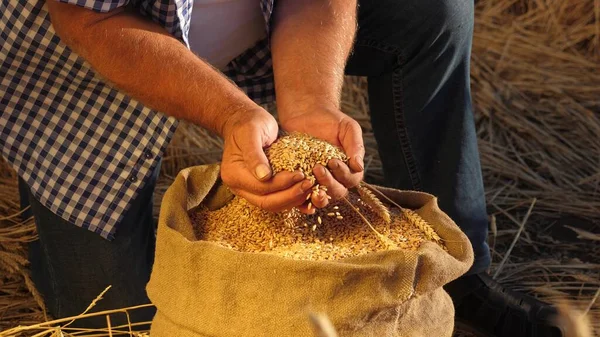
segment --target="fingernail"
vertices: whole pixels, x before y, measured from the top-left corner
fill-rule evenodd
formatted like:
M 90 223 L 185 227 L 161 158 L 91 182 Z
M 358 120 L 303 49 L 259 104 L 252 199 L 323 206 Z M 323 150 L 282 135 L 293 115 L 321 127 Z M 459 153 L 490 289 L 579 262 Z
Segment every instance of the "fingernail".
M 360 156 L 355 156 L 355 160 L 359 167 L 360 171 L 363 171 L 364 169 L 364 165 L 363 158 Z
M 293 177 L 293 182 L 295 183 L 299 182 L 304 179 L 304 174 L 300 172 L 298 173 L 296 173 Z
M 301 185 L 301 187 L 303 191 L 307 191 L 312 188 L 313 184 L 311 181 L 308 180 L 304 181 Z
M 337 169 L 339 166 L 339 162 L 336 160 L 332 160 L 330 163 L 331 170 L 332 169 Z
M 258 179 L 261 180 L 267 177 L 270 173 L 271 172 L 269 167 L 264 164 L 259 164 L 255 169 L 255 174 Z
M 317 165 L 314 169 L 314 173 L 317 175 L 323 175 L 327 172 L 325 172 L 325 167 L 324 167 L 321 165 Z

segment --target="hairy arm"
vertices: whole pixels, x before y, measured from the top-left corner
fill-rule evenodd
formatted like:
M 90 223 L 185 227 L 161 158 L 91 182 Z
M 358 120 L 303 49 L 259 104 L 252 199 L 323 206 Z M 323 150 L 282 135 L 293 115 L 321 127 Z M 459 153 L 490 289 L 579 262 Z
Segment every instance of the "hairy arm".
M 346 188 L 357 185 L 362 178 L 364 150 L 361 129 L 357 122 L 340 111 L 340 99 L 346 62 L 353 44 L 356 28 L 356 0 L 278 0 L 275 8 L 272 41 L 272 48 L 278 112 L 282 127 L 287 130 L 305 132 L 342 147 L 350 159 L 348 166 L 338 160 L 332 160 L 328 165 L 329 171 L 317 166 L 314 173 L 320 183 L 328 187 L 333 197 L 341 197 L 347 193 Z
M 119 88 L 146 105 L 174 117 L 187 120 L 216 132 L 224 138 L 224 151 L 221 166 L 221 177 L 231 190 L 247 199 L 252 203 L 265 209 L 275 211 L 286 209 L 302 204 L 309 187 L 302 185 L 305 177 L 300 173 L 283 172 L 273 176 L 262 148 L 271 144 L 277 136 L 278 127 L 274 117 L 256 104 L 232 83 L 216 70 L 196 56 L 181 43 L 166 32 L 162 27 L 138 14 L 122 8 L 105 13 L 98 13 L 69 4 L 48 0 L 47 4 L 53 25 L 57 33 L 66 44 L 90 63 L 95 70 Z
M 195 55 L 186 47 L 157 24 L 125 8 L 119 8 L 107 13 L 99 13 L 72 5 L 50 0 L 47 3 L 52 23 L 57 33 L 66 44 L 90 63 L 96 71 L 125 92 L 152 108 L 178 118 L 187 120 L 223 135 L 227 124 L 232 116 L 241 111 L 260 109 L 246 95 L 217 71 Z
M 345 64 L 353 43 L 356 27 L 356 0 L 279 0 L 275 8 L 274 25 L 272 38 L 274 70 L 275 74 L 278 110 L 285 115 L 293 114 L 297 104 L 312 104 L 327 105 L 339 109 L 341 91 Z

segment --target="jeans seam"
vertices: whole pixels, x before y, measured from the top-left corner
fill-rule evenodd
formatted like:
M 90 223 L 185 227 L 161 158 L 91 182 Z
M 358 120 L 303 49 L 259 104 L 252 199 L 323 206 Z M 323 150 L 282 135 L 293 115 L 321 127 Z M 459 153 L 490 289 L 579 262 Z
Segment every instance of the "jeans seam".
M 41 224 L 38 227 L 38 239 L 42 250 L 46 257 L 46 258 L 42 260 L 47 261 L 47 271 L 49 275 L 52 293 L 55 304 L 55 312 L 54 314 L 60 317 L 61 315 L 61 304 L 60 297 L 57 290 L 56 277 L 56 273 L 50 260 L 50 255 L 48 250 L 45 244 L 43 244 L 44 240 L 42 238 L 41 232 L 44 232 L 40 230 Z M 30 201 L 29 201 L 32 208 L 34 203 L 43 207 L 35 198 L 32 193 L 28 193 Z M 35 215 L 36 212 L 32 209 L 32 213 Z M 37 219 L 35 219 L 36 223 L 37 225 Z
M 405 162 L 409 175 L 413 189 L 420 190 L 422 187 L 421 180 L 416 160 L 413 154 L 412 146 L 409 138 L 404 116 L 404 94 L 402 82 L 402 67 L 398 65 L 398 68 L 393 72 L 392 76 L 394 115 L 397 134 L 402 149 Z M 400 54 L 398 57 L 398 64 L 403 64 Z
M 41 244 L 43 250 L 47 257 L 48 265 L 48 271 L 51 281 L 51 286 L 55 301 L 56 305 L 56 315 L 61 316 L 61 302 L 60 297 L 57 290 L 56 279 L 56 274 L 49 257 L 50 257 L 49 253 L 46 246 L 43 244 Z
M 403 53 L 401 49 L 393 45 L 387 43 L 372 39 L 360 39 L 355 42 L 355 46 L 369 47 L 383 52 L 392 54 L 400 56 L 400 60 L 405 59 L 402 57 Z
M 422 185 L 417 162 L 413 154 L 412 146 L 409 138 L 404 116 L 404 94 L 402 82 L 402 68 L 405 58 L 401 49 L 395 46 L 380 41 L 369 39 L 361 39 L 354 44 L 358 46 L 373 48 L 380 51 L 396 55 L 396 68 L 392 73 L 392 87 L 394 116 L 396 129 L 396 134 L 401 147 L 404 159 L 406 165 L 413 189 L 418 190 L 422 189 Z

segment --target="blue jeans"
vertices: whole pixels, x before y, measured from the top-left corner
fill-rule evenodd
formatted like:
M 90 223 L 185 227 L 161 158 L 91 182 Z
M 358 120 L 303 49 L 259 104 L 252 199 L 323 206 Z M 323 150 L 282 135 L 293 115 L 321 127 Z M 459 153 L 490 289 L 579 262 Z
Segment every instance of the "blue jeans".
M 111 288 L 95 306 L 93 311 L 111 310 L 150 302 L 145 291 L 154 259 L 155 241 L 155 225 L 153 217 L 153 192 L 160 169 L 158 164 L 151 177 L 124 216 L 114 240 L 109 241 L 86 229 L 79 228 L 56 215 L 37 200 L 23 180 L 18 181 L 22 208 L 31 206 L 24 216 L 34 216 L 39 239 L 29 245 L 29 256 L 32 278 L 38 290 L 43 296 L 49 314 L 56 319 L 80 314 L 110 284 Z M 105 328 L 107 323 L 104 315 L 93 318 L 75 321 L 71 327 Z M 154 307 L 132 311 L 130 315 L 131 322 L 142 322 L 151 320 L 155 312 Z M 127 324 L 126 314 L 121 313 L 111 314 L 111 326 Z
M 382 163 L 386 185 L 393 188 L 425 191 L 438 197 L 440 207 L 457 223 L 470 239 L 475 253 L 475 261 L 469 273 L 484 272 L 490 265 L 490 254 L 486 239 L 488 224 L 483 183 L 471 102 L 469 69 L 474 18 L 473 0 L 359 0 L 358 20 L 359 24 L 354 50 L 347 65 L 346 72 L 352 75 L 367 76 L 371 120 Z
M 473 24 L 473 2 L 444 0 L 359 0 L 359 27 L 355 47 L 347 66 L 347 74 L 368 76 L 368 90 L 373 127 L 382 160 L 386 185 L 396 188 L 426 191 L 439 197 L 440 207 L 452 217 L 470 238 L 477 258 L 470 273 L 485 271 L 491 261 L 486 241 L 487 223 L 483 185 L 472 111 L 469 80 L 469 63 Z M 152 198 L 158 168 L 119 226 L 115 240 L 110 243 L 96 234 L 67 223 L 35 200 L 26 186 L 20 186 L 24 205 L 31 204 L 40 239 L 32 244 L 30 258 L 34 282 L 44 297 L 51 315 L 61 317 L 79 314 L 110 283 L 113 287 L 97 306 L 98 310 L 119 308 L 148 302 L 145 291 L 154 256 L 154 230 L 152 216 Z M 138 312 L 132 319 L 136 321 L 151 320 L 153 309 Z M 105 318 L 84 322 L 89 326 L 105 327 Z M 113 324 L 124 324 L 124 314 L 113 317 Z

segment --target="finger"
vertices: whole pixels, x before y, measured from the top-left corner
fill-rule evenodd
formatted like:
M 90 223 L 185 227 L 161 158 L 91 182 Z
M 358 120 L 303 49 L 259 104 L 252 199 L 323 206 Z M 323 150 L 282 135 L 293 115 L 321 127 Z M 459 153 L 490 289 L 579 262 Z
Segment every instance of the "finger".
M 309 214 L 314 214 L 317 208 L 323 208 L 328 206 L 330 198 L 325 191 L 321 190 L 317 193 L 311 192 L 308 196 L 308 201 L 297 207 L 302 213 Z
M 323 165 L 318 164 L 314 167 L 313 172 L 319 184 L 327 187 L 328 195 L 335 199 L 339 199 L 343 197 L 348 193 L 347 189 L 334 178 L 329 171 Z
M 297 206 L 297 209 L 302 213 L 311 215 L 315 213 L 316 212 L 316 208 L 312 205 L 312 202 L 306 202 L 301 205 Z
M 328 196 L 326 192 L 321 190 L 322 191 L 319 191 L 317 195 L 311 194 L 311 201 L 312 205 L 316 208 L 323 208 L 329 205 L 329 200 Z
M 242 154 L 244 162 L 249 170 L 251 171 L 255 178 L 261 181 L 266 181 L 270 179 L 272 175 L 272 171 L 265 153 L 262 146 L 268 145 L 260 134 L 257 135 L 255 132 L 247 133 L 243 132 L 239 134 L 242 139 L 237 139 L 235 133 L 233 139 L 234 145 L 238 147 Z
M 313 186 L 312 182 L 308 180 L 304 180 L 285 190 L 265 195 L 257 195 L 241 189 L 235 189 L 234 193 L 245 199 L 252 204 L 265 210 L 273 212 L 280 212 L 284 210 L 299 206 L 306 201 L 306 196 Z
M 345 152 L 349 159 L 348 163 L 350 168 L 353 172 L 360 172 L 364 171 L 364 160 L 365 150 L 363 140 L 361 127 L 354 119 L 346 119 L 340 127 L 340 142 Z
M 350 188 L 358 186 L 363 176 L 363 172 L 357 172 L 355 173 L 351 172 L 348 166 L 340 160 L 336 159 L 333 159 L 329 161 L 327 166 L 335 179 L 347 188 Z
M 246 170 L 241 162 L 237 162 L 223 168 L 221 173 L 223 181 L 232 189 L 241 189 L 257 195 L 265 195 L 290 188 L 290 187 L 304 179 L 304 174 L 301 172 L 289 172 L 285 171 L 275 174 L 272 179 L 265 181 L 259 181 L 247 170 Z

